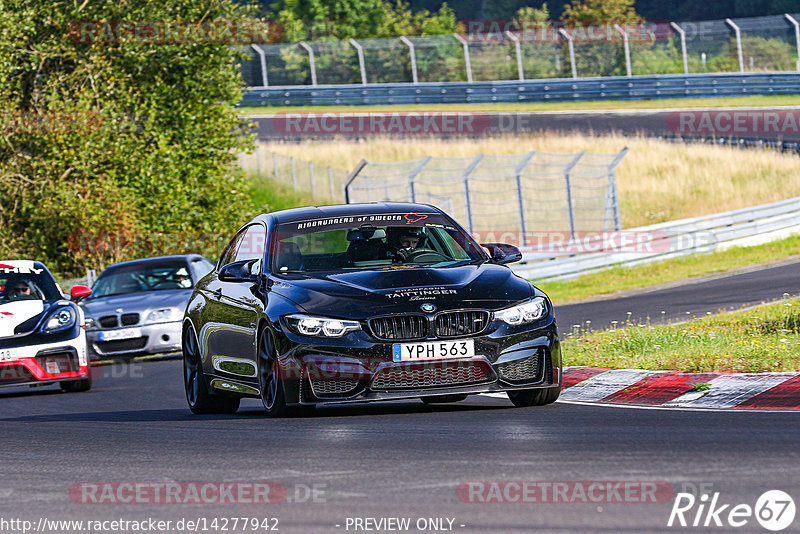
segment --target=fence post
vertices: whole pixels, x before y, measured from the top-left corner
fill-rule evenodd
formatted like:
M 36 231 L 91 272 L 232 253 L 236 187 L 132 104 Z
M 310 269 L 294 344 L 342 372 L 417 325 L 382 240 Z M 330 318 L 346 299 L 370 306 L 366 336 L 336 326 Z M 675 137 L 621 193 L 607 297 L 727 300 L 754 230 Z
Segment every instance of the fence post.
M 467 82 L 472 83 L 473 81 L 469 50 L 468 43 L 460 34 L 454 33 L 453 36 L 461 43 L 463 48 L 466 68 L 467 78 Z
M 469 182 L 469 177 L 484 157 L 484 154 L 479 154 L 467 167 L 462 175 L 464 190 L 467 219 L 469 233 L 472 234 L 474 230 L 473 226 L 473 222 Z
M 518 74 L 520 81 L 524 81 L 524 74 L 522 58 L 521 51 L 521 47 L 519 39 L 510 31 L 506 31 L 505 33 L 508 38 L 514 42 L 516 55 Z
M 94 285 L 94 283 L 97 279 L 96 270 L 92 269 L 88 269 L 86 272 L 87 281 L 87 285 L 90 287 Z
M 308 52 L 310 67 L 312 86 L 317 86 L 317 80 L 315 62 L 315 58 L 313 48 L 309 44 L 304 41 L 300 41 L 298 44 L 302 47 Z
M 350 197 L 349 190 L 350 186 L 355 179 L 360 173 L 367 164 L 367 160 L 363 159 L 356 165 L 353 171 L 350 172 L 345 182 L 343 188 L 345 203 L 348 204 L 350 203 Z
M 738 59 L 740 68 L 740 72 L 745 73 L 744 65 L 742 45 L 740 28 L 730 18 L 726 18 L 725 22 L 734 29 L 736 37 L 738 54 Z
M 279 182 L 279 175 L 278 158 L 278 154 L 274 152 L 273 153 L 273 163 L 275 180 Z
M 794 26 L 795 32 L 796 48 L 798 57 L 797 62 L 797 70 L 800 71 L 800 24 L 795 18 L 788 14 L 785 14 L 785 16 L 790 22 Z
M 688 58 L 686 45 L 685 32 L 679 25 L 674 22 L 670 22 L 671 27 L 677 31 L 680 36 L 682 57 L 684 72 L 685 74 L 689 74 L 688 65 Z
M 335 198 L 335 190 L 334 181 L 333 170 L 329 165 L 328 170 L 329 183 L 330 193 L 330 198 L 333 199 Z
M 575 241 L 575 234 L 574 208 L 572 199 L 571 182 L 570 175 L 573 169 L 578 163 L 580 159 L 587 153 L 583 151 L 578 153 L 574 159 L 567 165 L 564 171 L 564 175 L 566 192 L 566 196 L 569 222 L 571 239 Z
M 269 87 L 268 80 L 266 61 L 266 56 L 264 51 L 260 47 L 255 44 L 251 44 L 251 47 L 259 54 L 260 58 L 260 63 L 262 79 L 262 83 L 264 87 Z
M 356 48 L 358 57 L 362 85 L 367 85 L 367 78 L 365 68 L 365 62 L 364 58 L 363 49 L 360 44 L 356 41 L 350 37 L 349 43 Z
M 521 235 L 520 242 L 523 246 L 527 246 L 526 229 L 527 231 L 524 202 L 521 178 L 521 173 L 536 153 L 534 150 L 525 155 L 515 169 L 515 177 L 517 192 L 518 207 L 520 222 L 520 229 Z
M 314 170 L 314 166 L 312 161 L 308 162 L 309 169 L 310 185 L 312 196 L 316 196 L 315 189 Z
M 619 205 L 619 199 L 617 194 L 616 179 L 616 168 L 628 152 L 630 148 L 624 147 L 620 153 L 612 161 L 608 168 L 609 180 L 609 190 L 607 204 L 607 211 L 609 202 L 613 211 L 614 223 L 614 230 L 617 231 L 621 230 L 621 219 Z M 604 231 L 606 228 L 606 224 L 604 220 Z
M 559 33 L 568 40 L 568 45 L 570 60 L 572 75 L 573 78 L 577 78 L 577 71 L 575 57 L 573 38 L 565 29 L 559 27 Z
M 296 166 L 296 162 L 294 157 L 293 156 L 289 159 L 291 159 L 292 178 L 293 184 L 293 189 L 296 190 L 298 189 L 297 177 Z
M 427 156 L 421 160 L 420 164 L 412 170 L 408 177 L 409 183 L 409 194 L 410 202 L 416 202 L 415 181 L 416 177 L 418 176 L 425 166 L 432 158 L 432 156 Z
M 255 157 L 256 155 L 256 169 L 257 175 L 261 176 L 261 146 L 260 144 L 256 144 Z
M 409 49 L 411 63 L 412 77 L 412 82 L 417 85 L 418 81 L 418 78 L 416 61 L 414 44 L 405 36 L 401 36 L 400 39 L 403 43 L 407 45 Z
M 632 76 L 629 41 L 627 32 L 624 28 L 617 24 L 615 24 L 614 27 L 623 37 L 624 52 L 625 56 L 627 78 Z

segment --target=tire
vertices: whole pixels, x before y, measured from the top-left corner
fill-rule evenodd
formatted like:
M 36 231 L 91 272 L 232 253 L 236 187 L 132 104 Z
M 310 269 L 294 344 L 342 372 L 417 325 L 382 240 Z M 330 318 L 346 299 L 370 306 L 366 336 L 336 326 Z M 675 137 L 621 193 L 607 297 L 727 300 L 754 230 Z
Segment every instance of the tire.
M 184 379 L 187 402 L 191 411 L 196 414 L 233 414 L 239 409 L 240 397 L 225 397 L 211 394 L 208 390 L 200 357 L 198 344 L 194 329 L 187 324 L 184 328 L 182 343 Z
M 272 338 L 269 330 L 264 327 L 259 336 L 257 358 L 259 385 L 261 400 L 268 415 L 276 418 L 295 417 L 309 415 L 314 409 L 314 405 L 289 406 L 286 402 L 285 393 L 285 378 L 276 355 Z
M 92 384 L 91 369 L 86 378 L 77 380 L 66 381 L 60 382 L 60 386 L 62 390 L 67 393 L 85 392 L 91 390 Z
M 434 404 L 453 403 L 462 401 L 466 399 L 468 395 L 466 394 L 453 394 L 451 395 L 439 395 L 433 396 L 421 397 L 421 399 L 424 403 L 429 405 Z
M 521 407 L 542 406 L 550 404 L 556 401 L 560 395 L 560 387 L 553 387 L 553 388 L 529 390 L 511 391 L 507 392 L 508 397 L 515 407 Z

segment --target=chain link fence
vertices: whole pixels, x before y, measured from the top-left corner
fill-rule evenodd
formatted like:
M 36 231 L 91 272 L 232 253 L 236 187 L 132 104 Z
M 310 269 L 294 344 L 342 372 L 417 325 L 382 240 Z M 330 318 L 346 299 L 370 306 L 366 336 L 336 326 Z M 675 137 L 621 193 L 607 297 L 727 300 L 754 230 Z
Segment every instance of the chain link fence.
M 513 234 L 514 239 L 504 238 L 507 242 L 515 241 L 525 248 L 532 232 L 558 232 L 573 239 L 580 232 L 621 229 L 615 170 L 627 152 L 626 148 L 617 154 L 531 152 L 517 155 L 481 155 L 465 157 L 426 157 L 418 160 L 388 163 L 360 162 L 351 174 L 344 190 L 347 203 L 386 201 L 420 202 L 436 205 L 462 223 L 473 235 L 502 237 Z
M 584 27 L 571 27 L 555 22 L 515 31 L 336 41 L 305 42 L 286 44 L 251 45 L 243 50 L 250 56 L 242 64 L 243 78 L 250 87 L 395 83 L 498 81 L 555 78 L 693 73 L 786 71 L 800 69 L 800 13 L 773 16 L 691 22 L 648 22 L 632 25 L 601 24 Z

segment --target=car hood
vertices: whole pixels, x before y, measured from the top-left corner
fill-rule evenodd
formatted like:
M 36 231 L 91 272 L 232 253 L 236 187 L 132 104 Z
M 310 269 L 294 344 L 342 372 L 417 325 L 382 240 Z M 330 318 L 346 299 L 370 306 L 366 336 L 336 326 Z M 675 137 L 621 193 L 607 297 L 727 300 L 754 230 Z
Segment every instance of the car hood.
M 516 276 L 505 265 L 485 264 L 438 268 L 400 268 L 330 274 L 314 273 L 284 277 L 275 281 L 272 290 L 293 301 L 310 313 L 343 318 L 363 319 L 373 316 L 391 313 L 419 312 L 422 304 L 431 303 L 439 310 L 470 308 L 496 310 L 531 297 L 533 293 L 532 284 Z
M 41 315 L 52 307 L 57 301 L 47 302 L 39 300 L 20 300 L 0 303 L 0 338 L 15 336 L 15 329 L 24 322 Z M 36 325 L 39 320 L 31 321 L 30 328 L 25 327 L 25 331 L 18 334 L 28 334 Z
M 84 300 L 81 304 L 88 316 L 95 318 L 120 313 L 126 313 L 137 312 L 143 315 L 151 310 L 174 307 L 184 311 L 192 293 L 192 289 L 171 289 L 164 290 L 141 292 L 103 297 Z

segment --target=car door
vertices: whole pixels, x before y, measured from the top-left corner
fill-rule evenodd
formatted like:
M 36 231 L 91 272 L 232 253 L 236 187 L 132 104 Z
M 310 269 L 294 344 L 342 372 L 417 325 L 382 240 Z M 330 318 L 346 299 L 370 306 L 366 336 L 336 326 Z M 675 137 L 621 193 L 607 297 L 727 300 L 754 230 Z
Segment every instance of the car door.
M 218 316 L 225 325 L 219 337 L 219 345 L 215 344 L 215 352 L 232 362 L 242 359 L 255 361 L 258 319 L 263 309 L 263 302 L 258 298 L 259 283 L 257 279 L 250 281 L 228 281 L 217 279 L 218 289 Z M 266 228 L 262 223 L 256 223 L 245 228 L 240 232 L 241 238 L 238 243 L 232 263 L 250 260 L 257 260 L 250 272 L 255 275 L 261 275 L 266 235 Z

